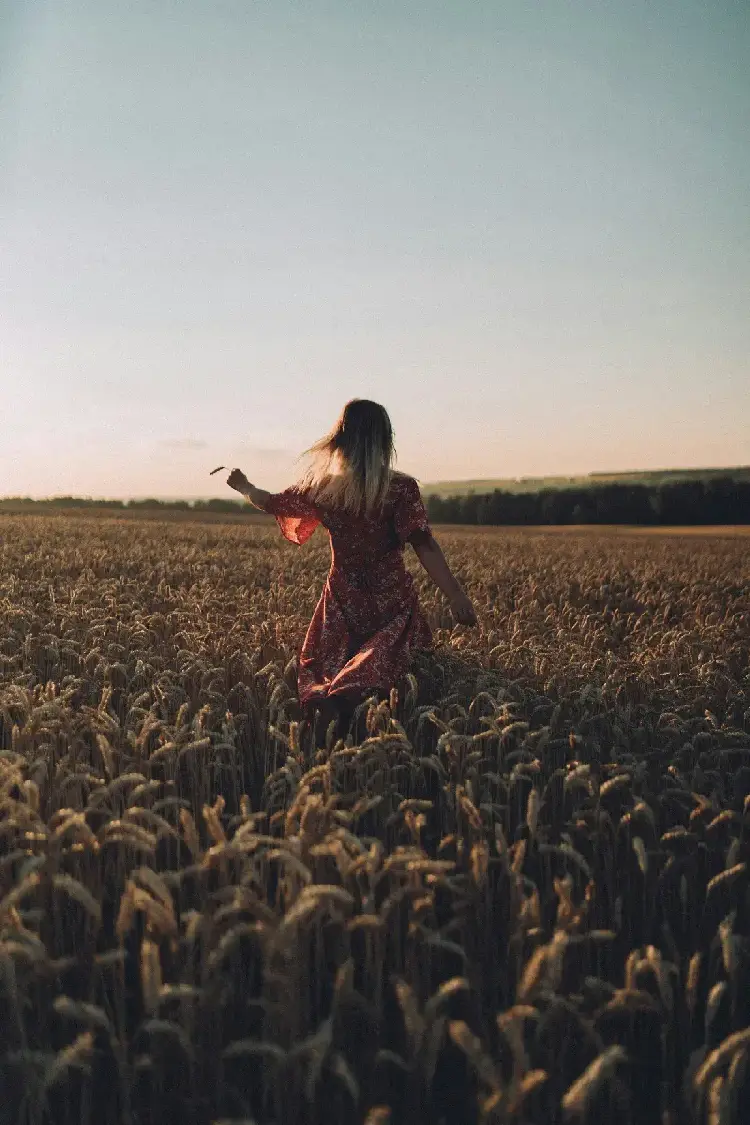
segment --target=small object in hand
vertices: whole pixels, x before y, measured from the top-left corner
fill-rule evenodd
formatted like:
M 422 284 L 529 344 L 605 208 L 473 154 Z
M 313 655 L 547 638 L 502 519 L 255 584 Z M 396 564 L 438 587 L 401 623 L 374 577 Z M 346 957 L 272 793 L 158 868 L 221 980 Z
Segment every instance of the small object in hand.
M 214 475 L 225 468 L 225 466 L 220 466 L 215 469 L 211 471 L 209 475 Z

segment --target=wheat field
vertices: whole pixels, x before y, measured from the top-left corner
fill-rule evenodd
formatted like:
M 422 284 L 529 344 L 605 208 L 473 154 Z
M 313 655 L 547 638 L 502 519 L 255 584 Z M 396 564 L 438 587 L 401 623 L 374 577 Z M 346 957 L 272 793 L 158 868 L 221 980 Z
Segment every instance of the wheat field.
M 453 629 L 441 596 L 417 576 L 438 645 L 383 702 L 363 705 L 350 738 L 318 750 L 297 709 L 295 652 L 325 578 L 329 549 L 320 535 L 299 551 L 264 524 L 0 515 L 0 1124 L 5 1125 L 255 1122 L 259 1125 L 394 1123 L 553 1125 L 558 1122 L 735 1125 L 750 1120 L 750 559 L 743 538 L 449 530 L 439 536 L 449 561 L 478 606 L 479 630 Z

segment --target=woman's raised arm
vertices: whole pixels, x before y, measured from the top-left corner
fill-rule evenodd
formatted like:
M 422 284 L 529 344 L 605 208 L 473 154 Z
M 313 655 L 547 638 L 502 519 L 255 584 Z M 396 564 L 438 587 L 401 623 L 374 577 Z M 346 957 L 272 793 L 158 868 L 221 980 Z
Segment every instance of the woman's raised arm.
M 249 482 L 243 472 L 238 469 L 233 469 L 227 481 L 228 485 L 237 491 L 247 499 L 253 506 L 262 511 L 266 511 L 266 507 L 272 494 L 269 492 L 258 488 Z

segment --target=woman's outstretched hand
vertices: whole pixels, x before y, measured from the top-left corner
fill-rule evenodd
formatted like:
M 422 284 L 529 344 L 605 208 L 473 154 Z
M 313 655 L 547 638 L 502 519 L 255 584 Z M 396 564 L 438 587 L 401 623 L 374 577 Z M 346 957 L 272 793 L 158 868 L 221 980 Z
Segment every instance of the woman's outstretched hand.
M 234 468 L 227 480 L 227 485 L 242 494 L 249 486 L 249 482 L 243 472 L 240 469 Z
M 458 624 L 469 626 L 475 626 L 477 623 L 477 617 L 472 603 L 468 596 L 462 591 L 451 598 L 450 604 L 452 613 Z

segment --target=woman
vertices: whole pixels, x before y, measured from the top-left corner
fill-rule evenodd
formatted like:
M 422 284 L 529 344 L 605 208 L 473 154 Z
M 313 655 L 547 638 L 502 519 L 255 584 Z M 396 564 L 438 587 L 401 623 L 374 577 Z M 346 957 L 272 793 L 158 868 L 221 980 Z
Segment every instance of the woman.
M 432 645 L 431 631 L 420 608 L 415 587 L 402 559 L 406 543 L 411 543 L 425 571 L 448 599 L 458 624 L 476 625 L 474 607 L 450 570 L 431 530 L 416 480 L 391 469 L 395 453 L 391 423 L 385 408 L 371 401 L 355 399 L 346 404 L 334 428 L 308 451 L 313 458 L 310 468 L 297 485 L 275 495 L 251 485 L 239 469 L 234 469 L 226 482 L 260 510 L 275 516 L 284 537 L 298 546 L 306 542 L 320 523 L 329 531 L 333 562 L 304 641 L 299 660 L 298 695 L 306 717 L 320 710 L 326 720 L 338 716 L 346 726 L 356 705 L 371 692 L 387 692 L 407 670 L 412 652 Z

